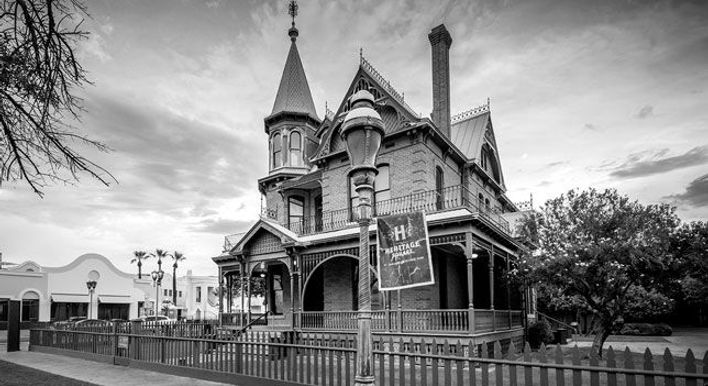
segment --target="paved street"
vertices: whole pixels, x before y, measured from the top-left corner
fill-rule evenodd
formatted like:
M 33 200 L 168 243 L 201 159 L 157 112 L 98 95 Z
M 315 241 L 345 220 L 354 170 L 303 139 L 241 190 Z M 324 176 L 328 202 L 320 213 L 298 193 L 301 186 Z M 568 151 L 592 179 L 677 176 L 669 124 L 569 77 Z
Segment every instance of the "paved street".
M 120 366 L 49 354 L 26 351 L 7 353 L 5 344 L 0 344 L 0 360 L 9 362 L 29 367 L 85 382 L 101 385 L 176 385 L 224 385 L 219 383 L 177 376 Z M 12 377 L 12 374 L 2 375 Z M 22 348 L 26 350 L 26 345 Z

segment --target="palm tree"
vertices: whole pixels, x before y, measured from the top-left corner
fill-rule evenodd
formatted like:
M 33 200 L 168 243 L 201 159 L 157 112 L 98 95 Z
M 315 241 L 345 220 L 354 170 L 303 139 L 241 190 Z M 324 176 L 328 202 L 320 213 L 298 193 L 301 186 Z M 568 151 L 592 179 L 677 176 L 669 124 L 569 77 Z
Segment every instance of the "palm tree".
M 142 278 L 141 269 L 142 265 L 142 261 L 150 257 L 150 255 L 143 251 L 134 251 L 133 254 L 134 254 L 134 258 L 130 262 L 131 264 L 137 262 L 139 278 L 140 279 Z
M 156 249 L 155 252 L 150 255 L 158 259 L 158 271 L 162 271 L 161 267 L 162 263 L 162 259 L 167 257 L 169 254 L 165 251 L 161 249 Z
M 172 280 L 173 294 L 173 304 L 176 305 L 177 303 L 176 277 L 176 270 L 178 267 L 178 262 L 183 261 L 187 258 L 180 252 L 176 251 L 174 251 L 174 253 L 168 256 L 172 257 L 173 261 L 174 261 L 173 266 L 173 276 Z

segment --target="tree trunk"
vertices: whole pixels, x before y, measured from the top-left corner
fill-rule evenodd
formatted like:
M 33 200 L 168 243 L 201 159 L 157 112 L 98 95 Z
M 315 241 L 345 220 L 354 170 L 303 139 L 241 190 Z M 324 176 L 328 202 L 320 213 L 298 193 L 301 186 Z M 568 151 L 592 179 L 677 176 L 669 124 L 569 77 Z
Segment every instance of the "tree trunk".
M 176 284 L 176 274 L 177 264 L 176 262 L 173 266 L 173 288 L 173 292 L 172 296 L 173 304 L 176 308 L 177 295 Z
M 142 264 L 140 260 L 138 260 L 138 264 L 137 262 L 139 273 L 139 279 L 141 279 L 141 268 Z
M 591 354 L 596 353 L 602 359 L 602 349 L 605 342 L 611 332 L 612 323 L 605 323 L 601 320 L 600 320 L 595 331 L 595 336 L 591 348 Z

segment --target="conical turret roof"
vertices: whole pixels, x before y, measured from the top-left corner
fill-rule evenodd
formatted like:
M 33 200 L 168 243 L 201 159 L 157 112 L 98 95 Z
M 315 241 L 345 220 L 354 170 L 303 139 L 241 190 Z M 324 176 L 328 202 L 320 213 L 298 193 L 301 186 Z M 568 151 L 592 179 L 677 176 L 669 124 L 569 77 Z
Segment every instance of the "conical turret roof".
M 291 46 L 287 58 L 271 115 L 282 112 L 306 113 L 317 119 L 317 114 L 305 73 L 294 38 L 292 38 Z

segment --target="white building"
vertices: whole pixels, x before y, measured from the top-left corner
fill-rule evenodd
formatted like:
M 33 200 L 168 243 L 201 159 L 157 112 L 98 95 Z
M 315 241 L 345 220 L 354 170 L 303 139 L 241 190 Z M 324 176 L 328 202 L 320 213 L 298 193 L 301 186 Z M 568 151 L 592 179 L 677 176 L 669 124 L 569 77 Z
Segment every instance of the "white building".
M 54 321 L 65 320 L 73 316 L 82 316 L 94 319 L 130 319 L 153 313 L 156 290 L 148 272 L 140 279 L 135 275 L 124 272 L 115 267 L 106 257 L 98 254 L 84 254 L 69 264 L 61 267 L 45 267 L 30 261 L 5 269 L 0 269 L 0 325 L 7 321 L 7 301 L 12 300 L 22 300 L 21 315 L 22 321 Z M 218 296 L 215 295 L 218 282 L 215 276 L 192 276 L 190 271 L 186 277 L 178 277 L 177 282 L 178 291 L 177 308 L 182 317 L 197 319 L 214 318 L 218 317 Z M 165 274 L 158 294 L 162 309 L 164 299 L 171 298 L 172 290 L 172 279 L 170 275 Z M 96 281 L 95 289 L 91 292 L 87 286 L 87 282 Z

